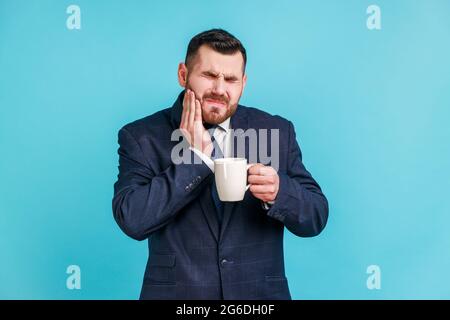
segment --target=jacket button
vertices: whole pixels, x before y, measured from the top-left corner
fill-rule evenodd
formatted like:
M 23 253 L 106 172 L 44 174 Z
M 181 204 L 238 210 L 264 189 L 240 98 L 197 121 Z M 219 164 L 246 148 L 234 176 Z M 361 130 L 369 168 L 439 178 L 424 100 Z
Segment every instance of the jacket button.
M 233 262 L 233 261 L 225 259 L 222 259 L 221 262 L 221 266 L 224 267 L 229 264 L 232 264 Z

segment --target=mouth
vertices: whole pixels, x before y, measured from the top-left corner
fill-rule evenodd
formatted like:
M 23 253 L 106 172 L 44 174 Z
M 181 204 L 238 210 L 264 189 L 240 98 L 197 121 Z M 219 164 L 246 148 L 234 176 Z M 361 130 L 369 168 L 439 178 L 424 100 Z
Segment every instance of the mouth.
M 206 102 L 211 105 L 220 106 L 226 106 L 226 103 L 222 101 L 218 100 L 210 99 L 206 98 L 208 99 L 205 99 L 205 103 Z

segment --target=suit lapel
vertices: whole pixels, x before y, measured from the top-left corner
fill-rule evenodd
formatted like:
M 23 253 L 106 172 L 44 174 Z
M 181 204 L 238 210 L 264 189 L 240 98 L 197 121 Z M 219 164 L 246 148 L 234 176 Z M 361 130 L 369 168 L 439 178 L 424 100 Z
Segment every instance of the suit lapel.
M 209 183 L 205 188 L 203 193 L 199 197 L 200 202 L 202 210 L 212 234 L 217 242 L 219 241 L 219 225 L 218 223 L 216 209 L 211 196 L 211 183 Z M 208 179 L 211 181 L 213 179 Z

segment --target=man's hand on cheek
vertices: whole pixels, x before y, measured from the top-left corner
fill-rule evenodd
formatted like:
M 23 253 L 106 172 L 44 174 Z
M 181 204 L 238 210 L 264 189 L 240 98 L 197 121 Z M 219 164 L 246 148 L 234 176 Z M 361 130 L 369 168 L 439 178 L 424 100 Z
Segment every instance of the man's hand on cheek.
M 255 164 L 248 169 L 248 182 L 250 185 L 250 191 L 253 195 L 255 197 L 265 202 L 274 201 L 278 193 L 279 189 L 279 177 L 275 169 L 269 166 L 265 166 L 261 164 Z
M 180 129 L 184 136 L 188 141 L 191 147 L 195 148 L 210 157 L 213 147 L 211 141 L 211 137 L 208 131 L 204 128 L 202 118 L 202 113 L 200 101 L 196 98 L 194 92 L 188 89 L 186 89 L 183 102 L 183 109 L 181 118 Z

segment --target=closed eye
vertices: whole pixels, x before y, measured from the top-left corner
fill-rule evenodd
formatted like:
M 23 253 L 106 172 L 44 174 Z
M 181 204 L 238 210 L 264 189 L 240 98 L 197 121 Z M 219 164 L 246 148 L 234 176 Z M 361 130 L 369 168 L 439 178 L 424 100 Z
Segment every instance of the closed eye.
M 217 78 L 218 76 L 218 74 L 211 72 L 203 72 L 202 74 L 207 77 L 212 78 Z
M 216 73 L 209 71 L 204 71 L 206 72 L 202 72 L 202 75 L 208 78 L 212 78 L 215 79 L 219 78 L 220 75 L 217 73 Z M 239 82 L 239 79 L 235 76 L 225 76 L 224 79 L 227 82 L 234 83 Z
M 239 80 L 235 77 L 225 77 L 225 81 L 230 82 L 236 82 Z

